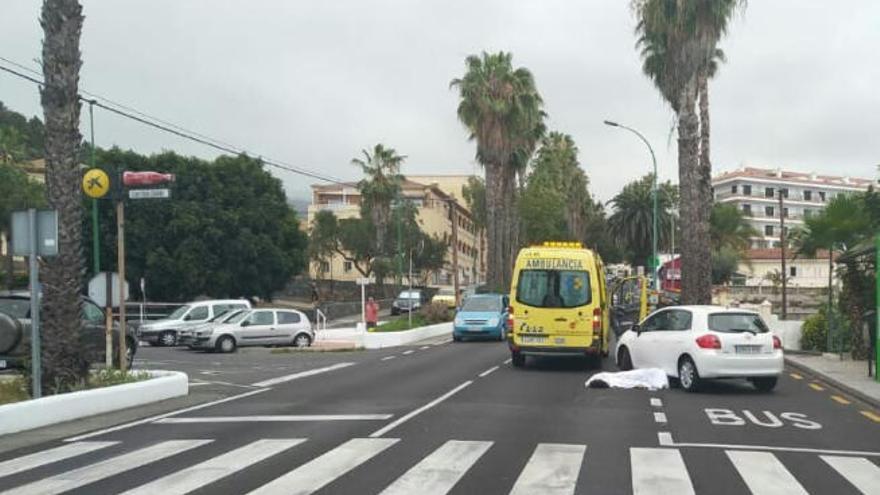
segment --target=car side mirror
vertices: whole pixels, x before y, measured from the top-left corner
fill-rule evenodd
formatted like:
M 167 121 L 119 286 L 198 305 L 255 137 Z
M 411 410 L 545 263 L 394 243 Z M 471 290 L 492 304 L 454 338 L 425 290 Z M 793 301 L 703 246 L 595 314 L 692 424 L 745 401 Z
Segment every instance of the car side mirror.
M 641 326 L 638 324 L 633 324 L 631 328 L 631 330 L 637 334 L 637 336 L 641 334 L 643 330 Z
M 242 327 L 246 327 L 250 325 L 250 321 L 246 320 L 239 325 Z

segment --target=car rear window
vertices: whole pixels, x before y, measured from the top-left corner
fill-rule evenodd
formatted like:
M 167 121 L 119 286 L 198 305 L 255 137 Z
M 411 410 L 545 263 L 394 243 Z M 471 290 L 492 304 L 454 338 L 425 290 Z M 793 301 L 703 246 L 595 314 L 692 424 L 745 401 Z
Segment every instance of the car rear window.
M 550 270 L 530 270 L 521 270 L 517 286 L 517 301 L 528 306 L 548 308 L 573 308 L 590 304 L 591 298 L 590 277 L 588 271 Z
M 500 297 L 497 298 L 493 297 L 471 297 L 465 301 L 462 307 L 462 311 L 481 312 L 497 312 L 501 310 L 502 306 Z
M 710 330 L 719 332 L 736 333 L 740 332 L 761 333 L 767 333 L 769 329 L 759 315 L 748 313 L 715 313 L 708 316 L 708 326 Z

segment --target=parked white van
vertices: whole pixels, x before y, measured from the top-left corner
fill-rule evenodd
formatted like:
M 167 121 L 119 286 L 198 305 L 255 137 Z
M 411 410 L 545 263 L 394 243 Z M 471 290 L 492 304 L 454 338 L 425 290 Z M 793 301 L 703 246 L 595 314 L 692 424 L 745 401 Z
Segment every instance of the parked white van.
M 218 315 L 229 311 L 252 308 L 250 302 L 241 298 L 232 300 L 210 300 L 187 303 L 176 310 L 165 318 L 145 323 L 138 328 L 138 338 L 154 345 L 165 346 L 173 346 L 177 344 L 180 331 L 203 324 Z

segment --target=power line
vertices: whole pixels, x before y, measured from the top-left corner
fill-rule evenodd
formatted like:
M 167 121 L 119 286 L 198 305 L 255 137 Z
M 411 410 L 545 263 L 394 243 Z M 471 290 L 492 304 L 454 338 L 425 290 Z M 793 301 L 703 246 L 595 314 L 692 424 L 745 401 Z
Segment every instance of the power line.
M 91 99 L 78 95 L 79 99 L 84 102 L 98 107 L 120 116 L 177 136 L 218 150 L 228 154 L 255 156 L 263 163 L 272 167 L 327 182 L 339 184 L 345 184 L 346 182 L 332 176 L 321 174 L 305 168 L 288 164 L 281 161 L 259 156 L 225 142 L 187 129 L 177 125 L 149 115 L 96 94 L 81 90 L 85 94 L 92 97 Z M 0 65 L 0 69 L 15 76 L 27 80 L 40 86 L 45 86 L 43 81 L 13 69 Z M 0 56 L 0 60 L 34 74 L 40 74 L 33 69 Z M 107 103 L 103 103 L 97 100 L 99 99 Z

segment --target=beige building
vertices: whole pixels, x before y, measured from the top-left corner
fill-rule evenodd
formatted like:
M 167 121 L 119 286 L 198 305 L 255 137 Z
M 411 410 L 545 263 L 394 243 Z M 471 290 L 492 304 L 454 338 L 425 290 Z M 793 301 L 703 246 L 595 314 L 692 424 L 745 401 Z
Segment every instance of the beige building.
M 805 258 L 801 256 L 796 256 L 790 251 L 786 252 L 787 285 L 790 287 L 823 288 L 828 286 L 829 278 L 829 266 L 828 251 L 819 250 L 814 258 Z M 768 248 L 766 249 L 751 249 L 748 253 L 748 259 L 741 261 L 738 268 L 738 273 L 745 276 L 745 285 L 755 287 L 773 287 L 772 277 L 781 272 L 781 248 Z
M 451 178 L 441 186 L 439 181 L 424 182 L 422 176 L 418 182 L 409 177 L 402 185 L 402 195 L 417 207 L 417 220 L 421 228 L 426 234 L 445 240 L 450 244 L 444 268 L 434 273 L 428 282 L 432 285 L 453 285 L 453 248 L 458 250 L 459 283 L 463 286 L 485 281 L 484 264 L 480 259 L 485 241 L 482 235 L 477 234 L 470 212 L 460 199 L 460 185 L 456 188 L 455 183 Z M 361 197 L 355 183 L 312 186 L 312 202 L 308 209 L 308 223 L 310 226 L 318 211 L 331 211 L 340 219 L 360 216 Z M 310 264 L 311 277 L 347 281 L 354 281 L 362 276 L 352 264 L 337 255 L 328 261 Z M 457 245 L 453 245 L 453 217 L 457 219 Z M 456 190 L 458 194 L 448 194 Z

